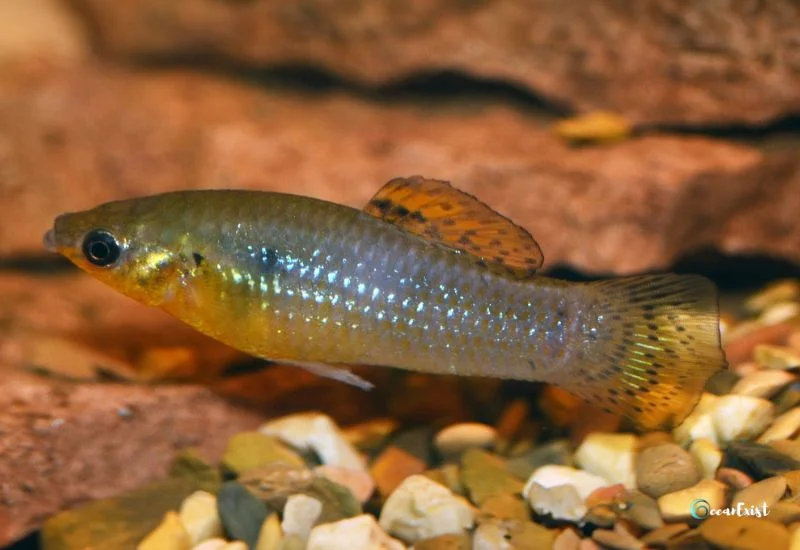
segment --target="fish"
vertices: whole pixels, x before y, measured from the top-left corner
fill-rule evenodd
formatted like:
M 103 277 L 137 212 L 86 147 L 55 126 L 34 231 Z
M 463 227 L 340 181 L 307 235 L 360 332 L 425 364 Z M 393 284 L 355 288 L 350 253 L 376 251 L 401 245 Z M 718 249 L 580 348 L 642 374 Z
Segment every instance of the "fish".
M 532 234 L 474 197 L 441 180 L 414 176 L 393 178 L 361 209 L 309 197 L 268 191 L 214 189 L 177 191 L 105 203 L 86 211 L 60 214 L 44 237 L 45 247 L 62 255 L 93 277 L 145 305 L 158 307 L 206 335 L 256 357 L 304 368 L 314 373 L 367 389 L 373 385 L 350 370 L 355 365 L 387 367 L 431 374 L 508 379 L 553 384 L 602 409 L 628 418 L 641 430 L 667 429 L 682 422 L 698 402 L 707 379 L 727 365 L 720 341 L 717 288 L 711 281 L 699 275 L 645 274 L 585 282 L 568 281 L 540 274 L 545 256 Z

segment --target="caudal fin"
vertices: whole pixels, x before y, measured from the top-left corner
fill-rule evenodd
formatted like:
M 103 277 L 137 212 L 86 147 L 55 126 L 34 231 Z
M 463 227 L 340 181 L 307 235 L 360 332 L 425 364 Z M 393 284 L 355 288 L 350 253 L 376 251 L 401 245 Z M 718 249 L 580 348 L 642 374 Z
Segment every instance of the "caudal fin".
M 656 275 L 623 278 L 592 283 L 583 287 L 591 304 L 589 318 L 597 322 L 594 331 L 592 322 L 587 323 L 575 371 L 570 369 L 572 376 L 561 384 L 588 401 L 631 418 L 641 430 L 667 429 L 682 422 L 698 402 L 708 378 L 727 365 L 720 341 L 718 303 L 716 287 L 708 280 L 700 276 Z

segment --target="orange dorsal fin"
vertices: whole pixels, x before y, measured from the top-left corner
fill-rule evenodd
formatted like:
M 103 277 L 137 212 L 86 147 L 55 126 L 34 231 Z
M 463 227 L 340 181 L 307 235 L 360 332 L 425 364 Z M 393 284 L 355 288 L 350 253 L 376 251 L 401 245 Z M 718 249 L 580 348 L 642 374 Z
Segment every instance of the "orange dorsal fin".
M 543 264 L 543 255 L 539 246 L 528 232 L 472 196 L 453 187 L 448 182 L 415 176 L 408 178 L 396 178 L 385 184 L 369 202 L 364 209 L 366 213 L 396 226 L 423 239 L 475 257 L 477 261 L 493 270 L 508 274 L 520 279 L 530 277 Z

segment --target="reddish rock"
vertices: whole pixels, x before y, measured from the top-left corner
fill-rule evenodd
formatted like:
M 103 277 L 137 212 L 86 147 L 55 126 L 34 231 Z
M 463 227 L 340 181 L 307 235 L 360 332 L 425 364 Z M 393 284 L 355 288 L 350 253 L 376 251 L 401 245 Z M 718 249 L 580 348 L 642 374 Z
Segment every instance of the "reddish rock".
M 410 3 L 359 1 L 352 2 L 255 0 L 245 1 L 191 0 L 167 3 L 160 0 L 70 0 L 91 24 L 96 42 L 107 52 L 124 56 L 149 57 L 201 57 L 249 66 L 304 65 L 319 67 L 344 78 L 370 85 L 386 84 L 421 73 L 448 70 L 517 84 L 553 102 L 583 111 L 600 109 L 617 111 L 636 123 L 715 124 L 758 123 L 800 111 L 800 47 L 795 35 L 800 24 L 800 7 L 792 0 L 755 3 L 739 0 L 723 4 L 666 0 L 643 0 L 634 6 L 609 0 L 594 1 L 590 10 L 581 3 L 507 0 L 421 0 Z
M 567 264 L 589 272 L 627 273 L 668 267 L 675 259 L 702 246 L 715 246 L 729 253 L 766 253 L 800 261 L 800 160 L 792 153 L 766 153 L 757 148 L 698 137 L 649 136 L 605 147 L 571 148 L 557 139 L 534 117 L 506 106 L 453 103 L 435 108 L 405 103 L 380 104 L 339 95 L 300 97 L 185 71 L 126 72 L 101 65 L 52 69 L 31 66 L 0 69 L 0 196 L 0 254 L 42 253 L 41 236 L 59 212 L 90 207 L 102 201 L 173 189 L 205 187 L 240 187 L 293 192 L 360 206 L 390 177 L 418 174 L 449 180 L 530 229 L 543 248 L 547 265 Z

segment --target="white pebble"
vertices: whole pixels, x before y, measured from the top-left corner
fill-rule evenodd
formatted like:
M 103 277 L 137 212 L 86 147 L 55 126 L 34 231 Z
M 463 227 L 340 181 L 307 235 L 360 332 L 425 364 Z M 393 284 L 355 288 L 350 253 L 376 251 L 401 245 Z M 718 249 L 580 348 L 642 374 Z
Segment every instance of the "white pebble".
M 181 505 L 179 515 L 181 522 L 190 536 L 193 547 L 208 539 L 222 536 L 222 525 L 217 510 L 217 500 L 214 495 L 205 491 L 196 491 L 185 499 Z
M 774 405 L 769 401 L 760 398 L 738 395 L 726 395 L 717 400 L 712 416 L 719 442 L 726 443 L 739 439 L 751 439 L 762 433 L 772 421 L 774 417 Z
M 508 536 L 508 530 L 503 528 L 498 524 L 494 522 L 485 522 L 480 524 L 473 534 L 473 539 L 472 550 L 513 550 L 513 549 L 506 537 Z
M 259 428 L 260 432 L 280 439 L 301 450 L 313 450 L 319 457 L 323 464 L 353 469 L 368 472 L 366 462 L 353 446 L 348 442 L 339 428 L 329 416 L 319 413 L 299 413 L 280 418 L 265 424 Z
M 636 489 L 636 483 L 634 465 L 637 443 L 637 438 L 631 434 L 624 434 L 595 432 L 587 436 L 576 452 L 575 457 L 577 464 L 586 471 L 604 478 L 610 485 L 621 483 L 628 489 Z
M 313 528 L 308 539 L 306 550 L 406 550 L 405 544 L 392 538 L 384 532 L 376 522 L 374 517 L 367 514 L 357 516 L 331 523 L 322 524 Z
M 322 503 L 317 499 L 301 494 L 296 494 L 288 497 L 283 512 L 282 530 L 285 535 L 296 535 L 305 541 L 308 538 L 309 534 L 322 512 Z
M 560 485 L 550 488 L 546 488 L 534 483 L 524 495 L 532 510 L 541 515 L 549 515 L 558 520 L 577 522 L 586 514 L 587 509 L 574 486 L 570 485 Z
M 711 413 L 719 398 L 714 394 L 704 393 L 701 397 L 696 407 L 684 421 L 673 429 L 673 437 L 678 444 L 686 448 L 692 441 L 700 439 L 708 439 L 715 443 L 718 443 L 717 436 Z
M 545 488 L 550 488 L 562 485 L 569 485 L 575 488 L 581 500 L 585 500 L 592 492 L 600 488 L 610 485 L 604 478 L 575 468 L 559 465 L 546 465 L 537 469 L 529 478 L 523 490 L 523 495 L 527 495 L 530 490 L 531 486 L 535 483 Z
M 443 429 L 437 433 L 434 439 L 434 445 L 441 455 L 446 458 L 457 458 L 465 451 L 471 448 L 489 448 L 493 446 L 497 439 L 497 432 L 495 428 L 486 424 L 476 423 L 461 423 L 452 425 Z
M 476 511 L 467 500 L 454 494 L 450 490 L 422 475 L 412 475 L 405 479 L 386 500 L 380 515 L 379 524 L 387 532 L 408 542 L 412 542 L 445 534 L 459 534 L 473 526 Z

